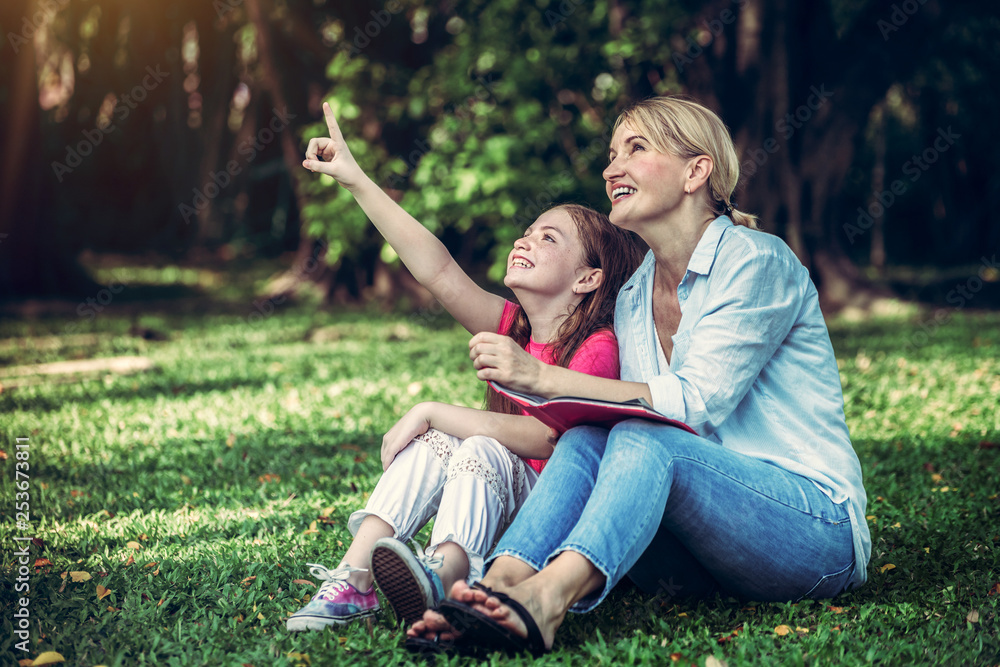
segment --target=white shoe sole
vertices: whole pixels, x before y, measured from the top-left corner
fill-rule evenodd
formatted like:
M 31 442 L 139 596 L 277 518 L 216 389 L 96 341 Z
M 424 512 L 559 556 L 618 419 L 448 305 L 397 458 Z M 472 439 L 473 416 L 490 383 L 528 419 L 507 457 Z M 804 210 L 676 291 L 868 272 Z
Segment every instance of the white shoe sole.
M 367 611 L 361 612 L 353 616 L 344 618 L 335 618 L 316 616 L 294 616 L 287 619 L 286 624 L 286 630 L 293 632 L 312 630 L 320 631 L 332 625 L 344 625 L 368 617 L 374 617 L 375 611 Z

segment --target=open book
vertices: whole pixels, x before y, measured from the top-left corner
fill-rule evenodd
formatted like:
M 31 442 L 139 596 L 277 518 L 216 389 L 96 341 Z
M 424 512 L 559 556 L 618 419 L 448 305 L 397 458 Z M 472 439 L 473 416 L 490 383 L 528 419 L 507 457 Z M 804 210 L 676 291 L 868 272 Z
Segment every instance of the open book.
M 648 402 L 640 398 L 625 402 L 620 402 L 565 396 L 549 399 L 516 391 L 493 382 L 487 381 L 497 392 L 509 398 L 538 420 L 562 433 L 570 428 L 580 425 L 592 425 L 610 429 L 614 425 L 622 421 L 635 418 L 651 420 L 677 427 L 692 433 L 696 433 L 693 429 L 680 421 L 669 418 L 654 410 Z

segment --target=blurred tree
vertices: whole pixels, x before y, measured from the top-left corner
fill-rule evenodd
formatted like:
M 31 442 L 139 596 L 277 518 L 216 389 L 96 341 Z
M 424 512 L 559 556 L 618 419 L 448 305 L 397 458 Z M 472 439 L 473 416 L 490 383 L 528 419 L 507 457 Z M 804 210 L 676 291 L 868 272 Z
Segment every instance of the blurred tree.
M 395 258 L 346 192 L 298 166 L 307 138 L 325 132 L 319 105 L 329 98 L 358 159 L 402 204 L 441 236 L 466 265 L 491 264 L 490 278 L 499 279 L 507 246 L 545 206 L 568 199 L 606 209 L 600 173 L 606 160 L 610 126 L 623 103 L 653 94 L 686 92 L 720 111 L 743 153 L 745 183 L 740 207 L 760 214 L 766 229 L 783 235 L 812 271 L 828 304 L 839 305 L 874 294 L 855 262 L 967 262 L 1000 243 L 1000 230 L 988 222 L 989 202 L 1000 190 L 992 154 L 1000 130 L 986 122 L 999 94 L 990 67 L 1000 53 L 1000 21 L 973 0 L 819 0 L 808 4 L 779 0 L 558 0 L 452 0 L 378 0 L 340 4 L 324 0 L 192 0 L 142 4 L 117 0 L 60 0 L 23 39 L 44 3 L 16 0 L 2 5 L 0 27 L 7 36 L 0 75 L 4 152 L 0 167 L 0 297 L 88 288 L 72 259 L 83 248 L 184 253 L 194 247 L 268 253 L 299 248 L 295 268 L 268 286 L 273 293 L 290 293 L 302 282 L 318 282 L 330 299 L 393 298 L 409 285 Z M 952 139 L 932 163 L 906 174 L 942 133 Z
M 44 170 L 38 89 L 38 78 L 34 36 L 46 15 L 36 13 L 33 0 L 11 0 L 0 5 L 0 34 L 6 36 L 0 55 L 0 102 L 5 110 L 5 121 L 0 126 L 0 216 L 0 296 L 7 294 L 63 293 L 70 289 L 91 284 L 83 272 L 76 267 L 74 249 L 61 242 L 49 202 L 51 189 Z
M 949 164 L 959 163 L 972 146 L 954 144 L 974 117 L 960 114 L 957 92 L 941 74 L 984 79 L 984 64 L 995 58 L 1000 22 L 980 14 L 978 2 L 892 2 L 852 0 L 800 3 L 783 0 L 719 0 L 704 4 L 692 17 L 685 41 L 681 32 L 672 39 L 673 58 L 686 90 L 720 109 L 743 151 L 747 188 L 740 201 L 761 215 L 765 225 L 781 234 L 812 272 L 827 306 L 834 307 L 854 303 L 862 305 L 885 290 L 875 289 L 852 262 L 866 248 L 877 265 L 885 263 L 885 219 L 887 213 L 912 231 L 911 209 L 903 213 L 902 194 L 930 170 L 921 187 L 941 188 L 954 178 Z M 896 86 L 909 87 L 909 95 L 931 97 L 949 87 L 950 111 L 910 122 L 916 155 L 927 149 L 952 151 L 940 164 L 913 162 L 915 171 L 902 180 L 886 177 L 885 112 L 910 113 Z M 860 175 L 871 169 L 872 179 L 859 178 L 860 188 L 848 188 L 852 164 Z M 962 226 L 968 234 L 989 224 L 983 214 Z M 950 261 L 969 259 L 968 246 L 964 257 L 953 254 Z M 859 151 L 867 151 L 864 160 L 856 160 Z M 905 156 L 895 164 L 906 166 Z M 926 210 L 915 213 L 926 219 Z
M 893 236 L 906 237 L 914 215 L 930 221 L 928 210 L 914 210 L 913 200 L 968 180 L 947 165 L 969 165 L 968 153 L 990 154 L 967 141 L 927 170 L 932 174 L 902 196 L 889 190 L 906 158 L 890 163 L 894 172 L 886 177 L 886 156 L 876 157 L 887 138 L 876 110 L 883 108 L 897 120 L 909 116 L 908 136 L 891 136 L 890 157 L 911 149 L 919 156 L 949 126 L 964 137 L 976 119 L 960 109 L 974 100 L 994 100 L 996 90 L 956 86 L 953 80 L 984 81 L 997 48 L 998 20 L 982 14 L 976 3 L 893 3 L 874 0 L 828 0 L 802 4 L 781 0 L 719 0 L 686 4 L 670 0 L 524 3 L 468 1 L 411 10 L 411 40 L 437 43 L 431 64 L 413 70 L 404 100 L 391 82 L 411 64 L 373 46 L 351 60 L 342 51 L 332 60 L 328 74 L 335 82 L 330 93 L 352 147 L 389 188 L 405 187 L 402 204 L 437 233 L 463 236 L 460 247 L 494 251 L 492 278 L 499 279 L 506 246 L 546 204 L 570 198 L 606 208 L 600 174 L 607 153 L 607 128 L 624 102 L 654 94 L 686 92 L 721 112 L 743 153 L 743 191 L 737 195 L 742 208 L 760 214 L 766 230 L 781 234 L 813 273 L 826 306 L 863 305 L 887 291 L 871 283 L 852 260 L 874 258 L 881 264 L 894 249 Z M 315 179 L 304 215 L 309 230 L 333 239 L 327 258 L 335 263 L 358 251 L 360 239 L 379 242 L 346 191 L 328 190 Z M 984 210 L 973 202 L 951 201 L 952 207 L 976 212 L 962 225 L 965 243 L 951 235 L 949 256 L 934 256 L 934 244 L 919 244 L 930 261 L 969 261 L 989 226 Z M 362 129 L 403 122 L 413 137 L 405 148 L 392 147 L 382 133 Z M 919 108 L 943 93 L 949 102 L 937 102 L 929 115 Z M 865 176 L 881 168 L 881 181 Z M 996 192 L 996 178 L 985 186 Z M 319 124 L 309 134 L 326 132 Z

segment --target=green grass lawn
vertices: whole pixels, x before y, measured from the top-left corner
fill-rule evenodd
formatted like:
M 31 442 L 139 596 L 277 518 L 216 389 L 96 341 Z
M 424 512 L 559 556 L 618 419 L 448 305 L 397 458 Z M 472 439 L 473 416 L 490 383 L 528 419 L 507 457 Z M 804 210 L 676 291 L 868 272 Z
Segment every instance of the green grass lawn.
M 299 306 L 250 323 L 247 307 L 218 310 L 205 306 L 126 317 L 110 309 L 84 324 L 76 315 L 0 323 L 0 366 L 128 355 L 149 357 L 154 369 L 135 374 L 93 373 L 74 383 L 0 378 L 0 539 L 4 545 L 0 571 L 0 655 L 9 662 L 56 650 L 72 665 L 310 665 L 397 664 L 410 661 L 389 611 L 372 623 L 317 633 L 288 634 L 284 621 L 314 591 L 306 562 L 335 565 L 348 539 L 348 513 L 362 506 L 380 471 L 381 435 L 416 401 L 437 400 L 479 406 L 483 392 L 467 361 L 467 335 L 444 317 L 323 312 Z M 848 420 L 865 472 L 873 548 L 867 587 L 834 600 L 776 604 L 721 598 L 699 601 L 655 600 L 622 586 L 593 614 L 569 617 L 544 664 L 626 664 L 1000 664 L 1000 413 L 1000 314 L 953 312 L 924 336 L 913 336 L 927 316 L 909 315 L 863 323 L 833 322 L 831 330 L 842 372 Z M 16 437 L 28 437 L 30 531 L 15 527 Z M 30 651 L 16 651 L 12 622 L 19 596 L 30 598 Z M 33 536 L 28 592 L 17 592 L 16 536 Z M 159 341 L 135 335 L 137 324 Z M 530 662 L 496 655 L 491 662 Z

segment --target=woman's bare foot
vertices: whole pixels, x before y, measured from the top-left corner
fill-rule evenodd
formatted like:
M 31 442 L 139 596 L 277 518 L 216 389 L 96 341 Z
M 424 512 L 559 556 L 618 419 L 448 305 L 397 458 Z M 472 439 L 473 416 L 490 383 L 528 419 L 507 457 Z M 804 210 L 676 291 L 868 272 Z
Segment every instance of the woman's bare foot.
M 550 650 L 554 642 L 555 633 L 564 620 L 568 607 L 564 607 L 556 600 L 542 590 L 532 578 L 502 592 L 523 606 L 537 626 L 543 639 L 546 650 Z M 456 582 L 452 589 L 451 597 L 468 605 L 491 618 L 520 637 L 527 639 L 529 634 L 525 621 L 520 614 L 497 598 L 480 589 L 468 587 L 464 582 Z

